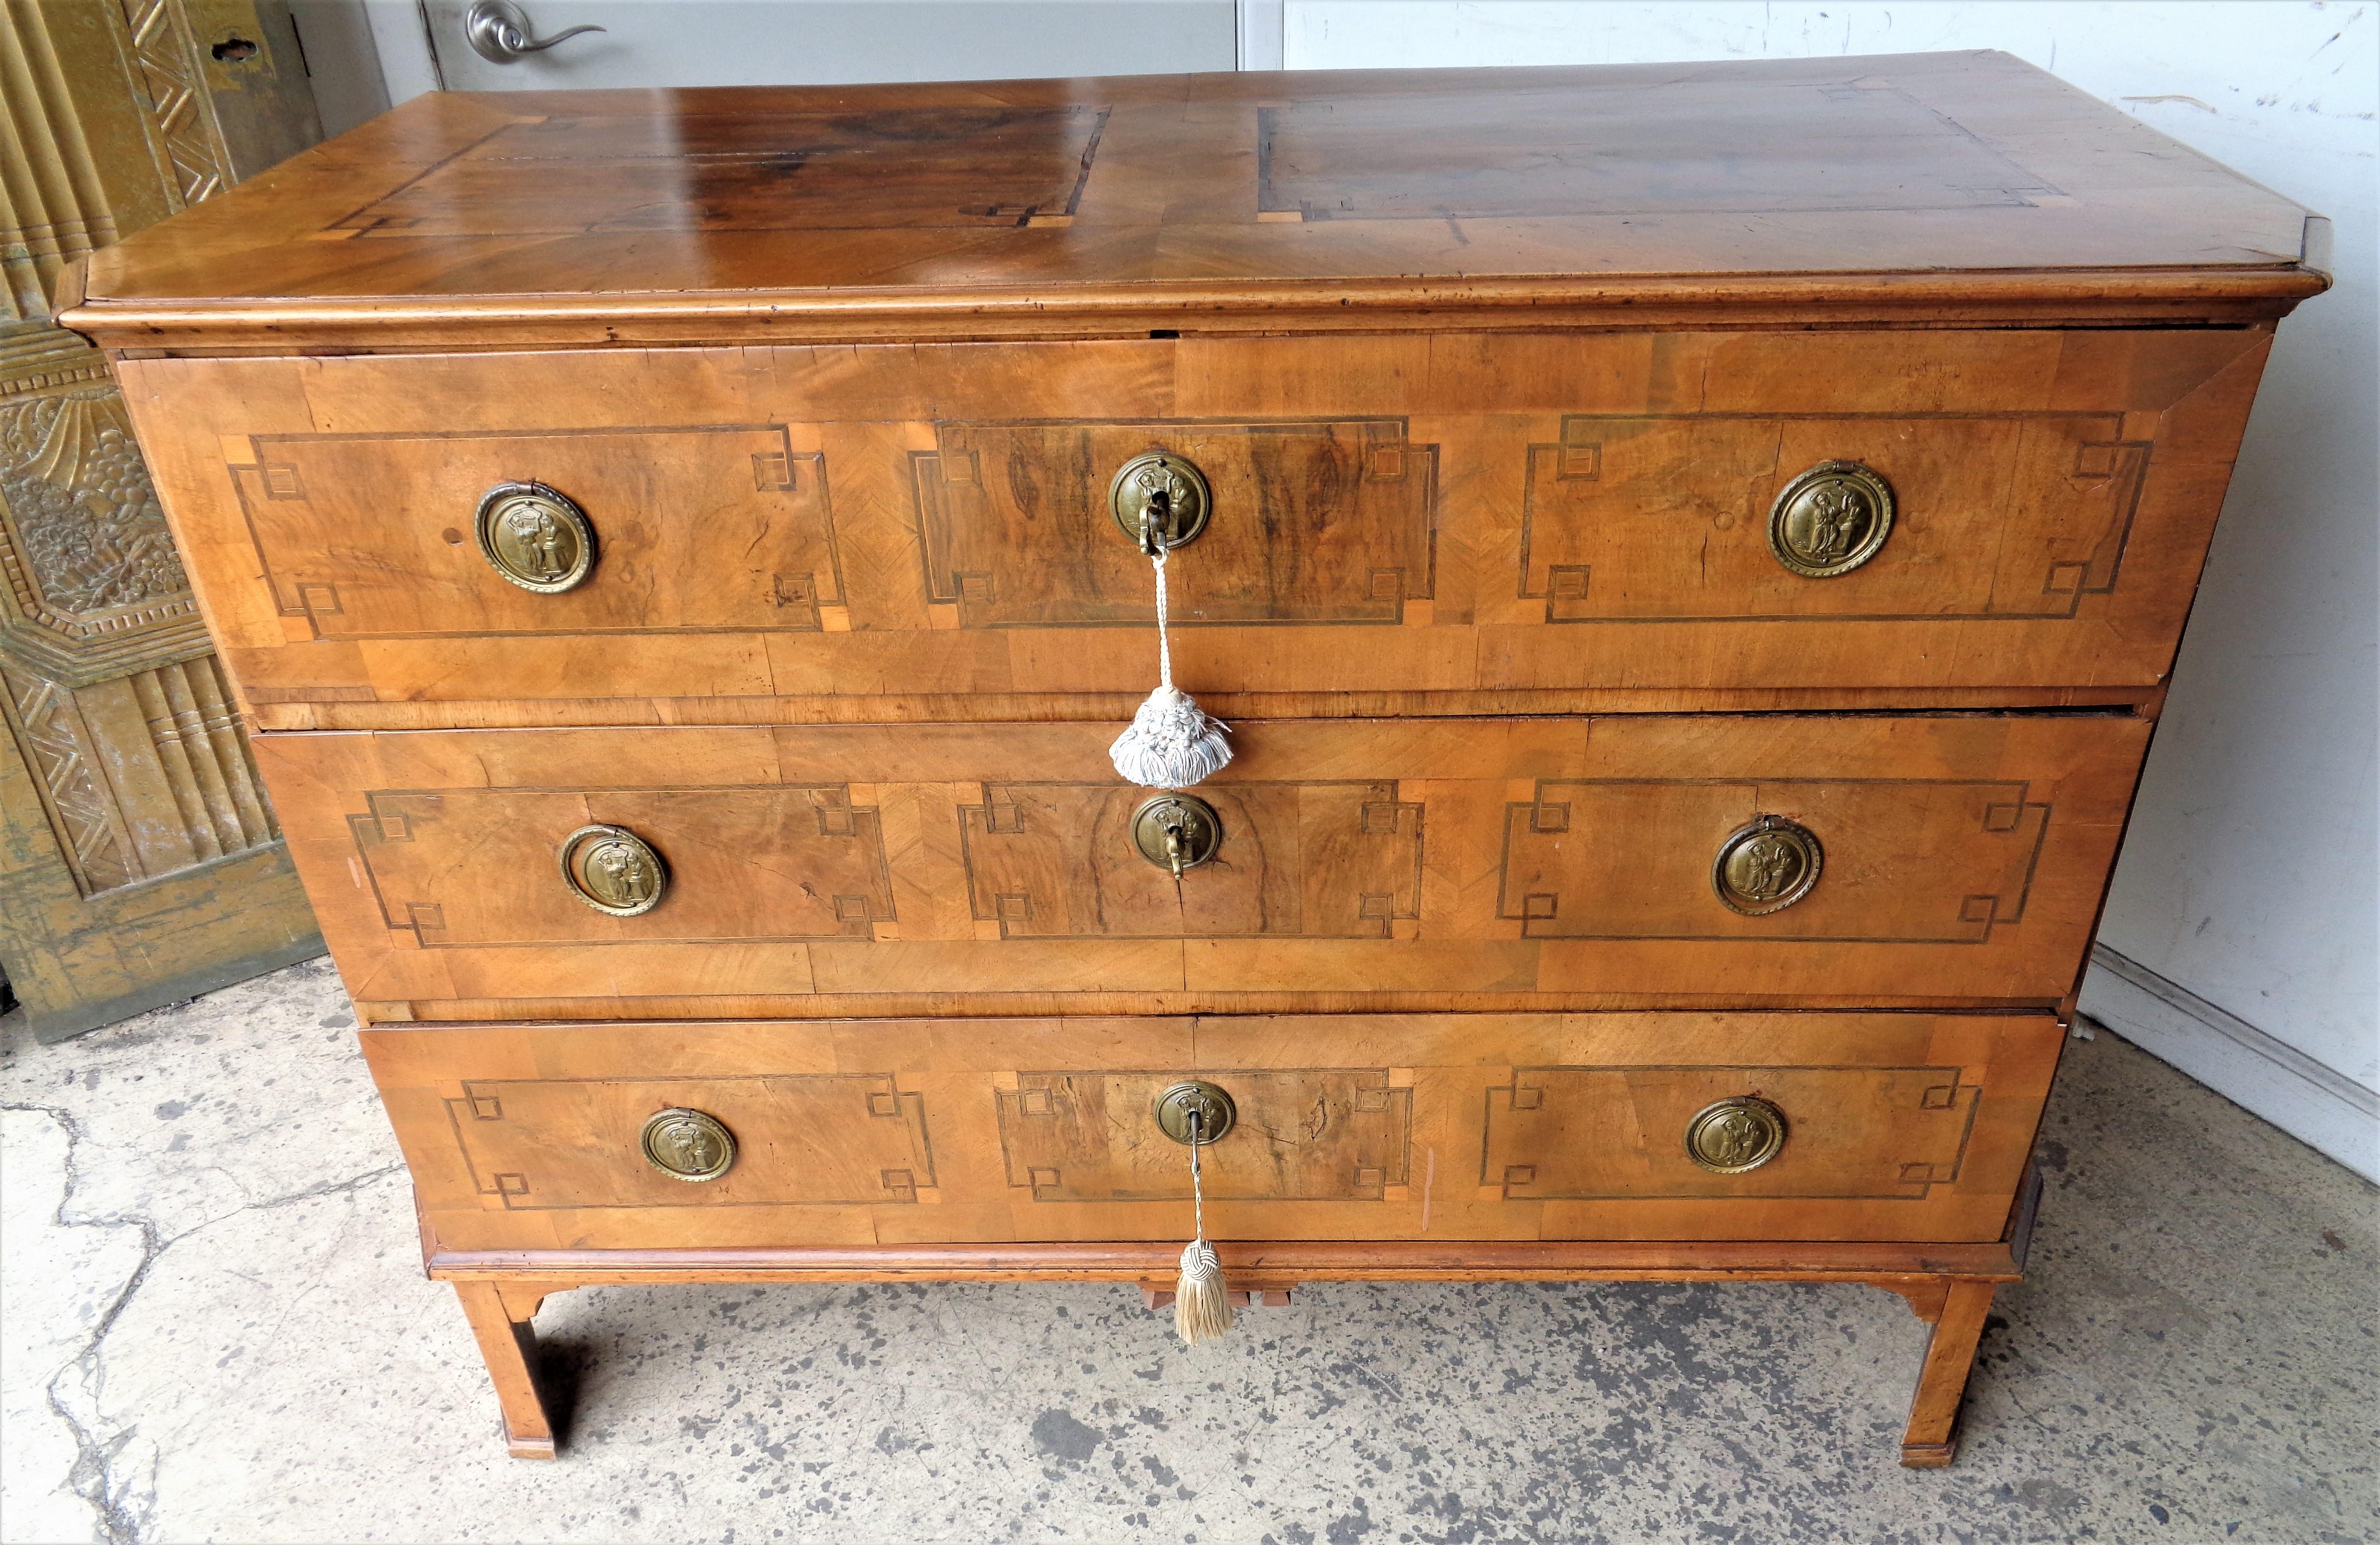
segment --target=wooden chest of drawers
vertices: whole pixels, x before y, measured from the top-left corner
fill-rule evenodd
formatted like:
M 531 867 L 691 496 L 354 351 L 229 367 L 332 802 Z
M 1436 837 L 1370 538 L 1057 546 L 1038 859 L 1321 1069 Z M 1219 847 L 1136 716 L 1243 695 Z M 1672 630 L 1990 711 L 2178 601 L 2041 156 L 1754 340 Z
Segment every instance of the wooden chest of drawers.
M 1821 1278 L 1892 1288 L 1935 1325 L 1902 1458 L 1941 1465 L 1987 1303 L 2022 1268 L 2028 1155 L 2134 785 L 2276 321 L 2325 284 L 2304 213 L 2004 56 L 1915 55 L 1682 68 L 1197 77 L 927 87 L 425 98 L 95 260 L 68 321 L 109 347 L 415 1177 L 428 1270 L 455 1283 L 493 1374 L 515 1454 L 552 1454 L 528 1325 L 546 1294 L 594 1283 L 1037 1278 L 1165 1283 L 1191 1224 L 1189 1165 L 1151 1109 L 1181 1079 L 1224 1090 L 1239 1119 L 1205 1154 L 1208 1232 L 1249 1302 L 1319 1279 Z M 1234 760 L 1196 788 L 1221 832 L 1213 862 L 1175 873 L 1134 845 L 1140 802 L 1107 748 L 1155 677 L 1151 570 L 1109 496 L 1120 466 L 1161 452 L 1204 478 L 1206 525 L 1168 558 L 1180 683 L 1233 725 Z

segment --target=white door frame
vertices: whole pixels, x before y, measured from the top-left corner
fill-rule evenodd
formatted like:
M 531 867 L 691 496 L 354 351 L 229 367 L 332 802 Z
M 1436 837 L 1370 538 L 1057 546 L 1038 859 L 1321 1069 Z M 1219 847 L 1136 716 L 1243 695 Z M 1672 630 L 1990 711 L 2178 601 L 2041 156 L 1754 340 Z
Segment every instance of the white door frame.
M 1237 69 L 1242 70 L 1278 70 L 1285 67 L 1285 0 L 1235 0 L 1237 18 Z

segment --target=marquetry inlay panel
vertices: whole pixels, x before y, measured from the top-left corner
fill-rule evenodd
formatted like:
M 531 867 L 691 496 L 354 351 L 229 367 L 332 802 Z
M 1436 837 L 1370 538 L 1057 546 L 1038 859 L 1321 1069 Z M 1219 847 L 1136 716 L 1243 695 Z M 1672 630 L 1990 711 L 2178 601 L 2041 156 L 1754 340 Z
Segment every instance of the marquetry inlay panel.
M 693 631 L 735 627 L 806 630 L 848 626 L 823 455 L 795 444 L 782 424 L 536 433 L 250 437 L 227 467 L 273 607 L 306 639 L 371 638 L 581 629 L 630 632 Z M 595 535 L 594 578 L 556 595 L 524 590 L 490 568 L 470 535 L 477 505 L 491 488 L 527 479 L 552 487 L 582 510 Z M 411 519 L 382 519 L 391 489 L 403 488 Z M 366 546 L 353 541 L 363 528 L 382 533 Z
M 2022 209 L 2065 197 L 2044 178 L 1885 79 L 1869 76 L 1825 86 L 1687 78 L 1648 81 L 1636 90 L 1551 85 L 1516 88 L 1493 101 L 1427 89 L 1264 107 L 1257 114 L 1258 209 L 1313 221 L 1488 221 L 1591 215 L 1634 216 L 1752 215 L 1864 211 Z M 1681 124 L 1725 117 L 1741 128 L 1742 152 L 1665 165 L 1658 190 L 1629 176 L 1627 148 L 1645 138 L 1645 105 L 1656 91 Z M 1823 179 L 1787 178 L 1750 148 L 1776 143 L 1894 141 L 1925 167 L 1919 177 L 1891 175 L 1878 158 L 1839 153 L 1826 158 Z
M 1385 1069 L 1265 1069 L 1223 1074 L 1238 1111 L 1232 1139 L 1202 1150 L 1205 1191 L 1213 1199 L 1381 1200 L 1385 1190 L 1407 1184 L 1413 1089 Z M 1009 1186 L 1027 1189 L 1035 1201 L 1129 1201 L 1187 1198 L 1191 1189 L 1186 1148 L 1161 1133 L 1148 1113 L 1158 1094 L 1187 1074 L 1166 1072 L 1025 1071 L 1017 1074 L 1015 1089 L 998 1094 L 1002 1148 Z
M 1390 938 L 1395 920 L 1418 918 L 1423 872 L 1423 809 L 1399 800 L 1394 783 L 1236 784 L 1207 785 L 1199 793 L 1216 810 L 1224 834 L 1216 856 L 1183 883 L 1147 860 L 1128 840 L 1126 825 L 1147 791 L 1109 784 L 986 784 L 981 805 L 960 808 L 974 917 L 998 926 L 1000 937 L 1270 935 L 1360 938 Z
M 654 1078 L 638 1080 L 474 1079 L 444 1101 L 455 1140 L 484 1206 L 512 1211 L 652 1207 L 917 1203 L 937 1183 L 922 1097 L 901 1089 L 892 1075 L 781 1075 L 755 1077 Z M 654 1110 L 674 1106 L 698 1110 L 724 1125 L 735 1143 L 735 1162 L 718 1178 L 694 1184 L 654 1170 L 638 1150 L 640 1125 Z
M 1507 1201 L 1744 1196 L 1925 1199 L 1931 1186 L 1956 1182 L 1976 1113 L 1979 1090 L 1957 1067 L 1657 1066 L 1520 1068 L 1487 1090 L 1479 1184 Z M 1749 1093 L 1783 1112 L 1788 1135 L 1774 1159 L 1742 1174 L 1714 1174 L 1690 1160 L 1682 1138 L 1694 1115 L 1713 1101 Z
M 2028 890 L 2051 824 L 2052 807 L 2030 799 L 2026 784 L 1903 779 L 1733 781 L 1715 778 L 1548 782 L 1508 809 L 1498 916 L 1519 920 L 1526 937 L 1592 939 L 1793 938 L 1815 941 L 1974 943 L 2022 919 Z M 1712 906 L 1710 873 L 1720 838 L 1779 809 L 1815 833 L 1829 854 L 1842 853 L 1802 903 L 1751 918 Z
M 1560 443 L 1528 446 L 1527 496 L 1520 539 L 1521 596 L 1544 602 L 1548 623 L 1756 618 L 1820 624 L 1914 617 L 2062 618 L 2074 616 L 2084 597 L 2113 590 L 2153 447 L 2123 437 L 2119 416 L 2070 414 L 1926 419 L 1768 416 L 1564 417 Z M 1852 585 L 1815 581 L 1779 566 L 1763 537 L 1773 498 L 1795 474 L 1829 460 L 1861 462 L 1888 479 L 1903 512 L 1884 546 L 1892 557 Z
M 1058 108 L 953 107 L 869 116 L 865 122 L 846 115 L 716 113 L 698 116 L 662 140 L 650 120 L 637 116 L 570 114 L 503 126 L 386 195 L 325 227 L 375 237 L 701 228 L 705 232 L 781 230 L 814 222 L 840 226 L 980 229 L 1067 223 L 1092 169 L 1108 112 L 1093 105 Z M 607 188 L 610 213 L 593 222 L 561 213 L 551 195 L 556 184 L 589 176 Z
M 1432 597 L 1437 446 L 1411 444 L 1403 420 L 1347 420 L 1302 423 L 946 423 L 936 425 L 936 450 L 911 456 L 930 602 L 954 607 L 961 627 L 1147 625 L 1150 588 L 1147 560 L 1120 533 L 1108 508 L 1107 489 L 1115 470 L 1135 456 L 1160 450 L 1192 462 L 1212 488 L 1216 516 L 1172 569 L 1175 614 L 1183 622 L 1400 623 L 1409 602 Z
M 356 851 L 388 928 L 422 950 L 566 942 L 587 946 L 654 940 L 868 939 L 873 923 L 894 918 L 879 811 L 854 804 L 847 785 L 736 788 L 472 789 L 373 791 L 348 821 Z M 590 822 L 624 827 L 658 850 L 670 873 L 669 905 L 632 918 L 609 916 L 582 905 L 557 872 L 557 845 Z M 490 866 L 539 882 L 495 888 L 477 882 Z

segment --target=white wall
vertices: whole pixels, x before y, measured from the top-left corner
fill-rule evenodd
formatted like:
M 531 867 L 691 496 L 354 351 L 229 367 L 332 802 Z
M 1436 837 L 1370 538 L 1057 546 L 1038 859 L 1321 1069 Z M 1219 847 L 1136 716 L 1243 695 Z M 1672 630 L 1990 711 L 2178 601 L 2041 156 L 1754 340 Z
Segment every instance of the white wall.
M 2242 0 L 1965 4 L 1637 0 L 1581 4 L 1427 0 L 1287 0 L 1284 58 L 1290 69 L 1645 62 L 1995 48 L 2024 57 L 2333 220 L 2337 286 L 2282 324 L 2179 663 L 2100 935 L 2119 958 L 2093 972 L 2082 1006 L 2195 1076 L 2367 1174 L 2380 1176 L 2380 1033 L 2376 721 L 2375 627 L 2380 618 L 2380 467 L 2374 464 L 2380 398 L 2380 230 L 2375 230 L 2375 93 L 2380 93 L 2380 6 Z

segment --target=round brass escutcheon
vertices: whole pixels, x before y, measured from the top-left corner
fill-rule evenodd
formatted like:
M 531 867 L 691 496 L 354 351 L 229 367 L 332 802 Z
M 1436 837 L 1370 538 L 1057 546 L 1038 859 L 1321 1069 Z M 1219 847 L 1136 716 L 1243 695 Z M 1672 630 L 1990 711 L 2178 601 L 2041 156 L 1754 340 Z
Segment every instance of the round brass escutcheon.
M 565 839 L 557 852 L 562 874 L 574 894 L 591 907 L 614 917 L 634 917 L 650 910 L 661 902 L 668 884 L 667 867 L 654 847 L 625 828 L 596 823 L 577 829 Z
M 667 1108 L 647 1118 L 640 1134 L 639 1147 L 647 1161 L 660 1171 L 684 1182 L 704 1182 L 722 1177 L 735 1163 L 738 1146 L 726 1125 L 706 1113 L 686 1108 Z
M 1739 1096 L 1717 1101 L 1700 1111 L 1689 1123 L 1684 1137 L 1685 1151 L 1697 1165 L 1718 1174 L 1741 1174 L 1759 1167 L 1778 1156 L 1788 1136 L 1784 1114 L 1777 1105 L 1756 1096 Z
M 1741 914 L 1756 917 L 1777 912 L 1804 898 L 1817 882 L 1823 864 L 1823 849 L 1816 836 L 1805 827 L 1779 816 L 1765 816 L 1730 835 L 1719 848 L 1712 869 L 1712 885 L 1722 903 Z
M 1189 460 L 1166 453 L 1148 453 L 1126 461 L 1111 480 L 1108 499 L 1111 514 L 1123 533 L 1152 556 L 1159 548 L 1169 550 L 1189 543 L 1204 530 L 1212 508 L 1211 490 L 1202 472 Z
M 538 593 L 560 593 L 579 585 L 591 572 L 597 554 L 593 527 L 572 500 L 552 488 L 535 482 L 508 482 L 491 488 L 479 504 L 473 528 L 480 552 L 497 574 L 512 584 Z
M 1203 1080 L 1187 1080 L 1172 1084 L 1158 1096 L 1153 1112 L 1160 1129 L 1174 1141 L 1187 1145 L 1192 1141 L 1191 1118 L 1195 1113 L 1197 1119 L 1197 1140 L 1201 1147 L 1218 1140 L 1231 1130 L 1236 1120 L 1236 1107 L 1230 1095 L 1219 1086 Z
M 1145 801 L 1135 810 L 1128 828 L 1135 847 L 1147 861 L 1177 876 L 1212 858 L 1221 844 L 1223 831 L 1215 808 L 1196 797 L 1184 794 L 1164 794 Z
M 1890 532 L 1896 503 L 1888 482 L 1872 469 L 1854 461 L 1828 461 L 1803 472 L 1785 486 L 1772 505 L 1767 538 L 1775 558 L 1790 571 L 1809 578 L 1832 578 L 1850 572 L 1876 555 Z

